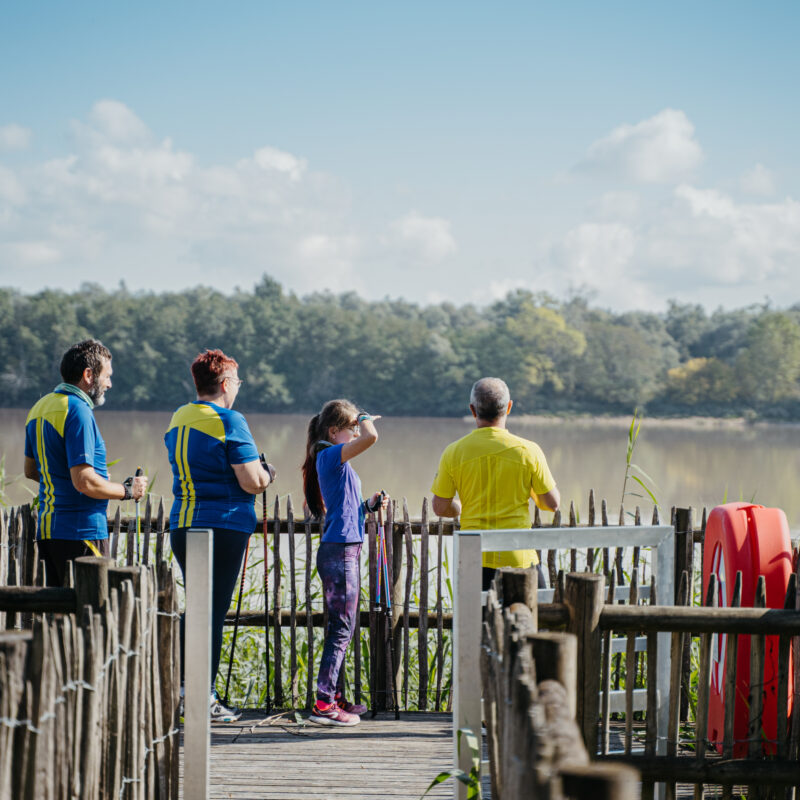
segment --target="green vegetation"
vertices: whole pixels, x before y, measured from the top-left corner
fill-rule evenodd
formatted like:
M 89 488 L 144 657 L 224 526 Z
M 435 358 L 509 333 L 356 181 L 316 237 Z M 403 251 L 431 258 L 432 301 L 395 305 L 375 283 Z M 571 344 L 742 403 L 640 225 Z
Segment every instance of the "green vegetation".
M 707 314 L 701 306 L 670 303 L 666 313 L 613 313 L 595 308 L 581 295 L 562 302 L 545 294 L 516 291 L 482 309 L 445 303 L 423 307 L 400 300 L 364 301 L 353 293 L 320 293 L 298 298 L 265 275 L 250 293 L 238 290 L 229 296 L 203 287 L 175 293 L 130 292 L 123 285 L 110 293 L 89 283 L 74 293 L 47 290 L 31 295 L 0 288 L 1 404 L 26 408 L 58 381 L 59 357 L 70 344 L 89 335 L 102 339 L 114 352 L 114 408 L 170 410 L 194 395 L 188 364 L 205 347 L 219 347 L 238 359 L 244 381 L 237 406 L 244 411 L 309 412 L 331 397 L 342 395 L 387 414 L 446 416 L 463 414 L 469 385 L 481 375 L 496 374 L 508 380 L 519 413 L 630 414 L 636 407 L 650 415 L 745 415 L 749 418 L 800 419 L 800 305 L 781 311 L 762 305 Z
M 636 482 L 639 488 L 644 491 L 655 507 L 659 505 L 658 501 L 652 490 L 646 485 L 645 480 L 654 486 L 652 478 L 640 467 L 632 461 L 636 445 L 641 428 L 641 420 L 638 415 L 638 409 L 635 408 L 628 434 L 626 454 L 626 464 L 621 501 L 621 506 L 625 505 L 626 497 L 633 497 L 640 499 L 645 496 L 640 492 L 628 489 L 629 480 Z M 631 512 L 626 512 L 632 516 L 636 516 Z
M 458 753 L 461 753 L 462 744 L 466 743 L 470 751 L 471 765 L 469 773 L 456 768 L 444 771 L 437 775 L 420 798 L 422 800 L 436 786 L 452 777 L 466 786 L 466 794 L 467 800 L 480 800 L 482 793 L 480 778 L 480 744 L 475 733 L 470 728 L 459 728 L 457 734 Z

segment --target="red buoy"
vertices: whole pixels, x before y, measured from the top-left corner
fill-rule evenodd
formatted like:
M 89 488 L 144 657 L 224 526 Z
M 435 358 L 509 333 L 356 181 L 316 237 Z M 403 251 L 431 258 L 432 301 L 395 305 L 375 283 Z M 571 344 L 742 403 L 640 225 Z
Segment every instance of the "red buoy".
M 784 512 L 780 509 L 744 503 L 731 503 L 715 507 L 709 515 L 705 532 L 703 554 L 703 599 L 707 594 L 710 575 L 717 575 L 719 608 L 731 606 L 736 573 L 742 572 L 741 607 L 753 607 L 758 576 L 764 575 L 766 583 L 766 604 L 768 608 L 783 608 L 789 579 L 792 569 L 792 551 L 788 525 Z M 775 754 L 778 722 L 785 726 L 793 703 L 793 688 L 790 680 L 787 709 L 777 709 L 778 659 L 778 636 L 768 636 L 765 641 L 766 654 L 763 681 L 763 712 L 761 732 L 764 754 Z M 717 633 L 712 640 L 712 668 L 708 715 L 708 740 L 722 753 L 724 733 L 726 655 L 729 636 Z M 751 688 L 750 671 L 750 636 L 743 635 L 738 637 L 734 713 L 734 757 L 745 757 L 748 751 L 749 697 Z

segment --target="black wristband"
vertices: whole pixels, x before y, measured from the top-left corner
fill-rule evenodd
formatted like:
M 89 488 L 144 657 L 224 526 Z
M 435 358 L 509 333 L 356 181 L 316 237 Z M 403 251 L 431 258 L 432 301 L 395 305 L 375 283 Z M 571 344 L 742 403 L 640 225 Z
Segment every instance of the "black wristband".
M 124 495 L 123 500 L 129 500 L 133 497 L 132 493 L 132 489 L 133 477 L 129 475 L 122 483 L 124 490 Z

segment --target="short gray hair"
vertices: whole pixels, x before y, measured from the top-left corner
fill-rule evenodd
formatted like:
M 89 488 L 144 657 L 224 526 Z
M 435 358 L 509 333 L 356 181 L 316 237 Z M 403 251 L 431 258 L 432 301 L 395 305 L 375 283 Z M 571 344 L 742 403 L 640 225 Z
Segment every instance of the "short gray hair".
M 491 377 L 486 377 L 479 380 L 473 385 L 470 395 L 470 404 L 475 408 L 478 419 L 490 421 L 505 415 L 510 399 L 510 393 L 507 385 L 502 379 Z

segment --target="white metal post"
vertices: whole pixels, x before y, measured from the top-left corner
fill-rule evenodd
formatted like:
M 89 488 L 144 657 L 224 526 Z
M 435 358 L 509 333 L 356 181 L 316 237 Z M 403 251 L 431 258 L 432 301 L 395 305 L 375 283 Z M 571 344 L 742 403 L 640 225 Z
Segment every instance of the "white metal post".
M 672 605 L 674 601 L 674 529 L 670 526 L 608 526 L 585 528 L 540 528 L 534 529 L 454 532 L 454 564 L 453 681 L 453 722 L 454 764 L 467 773 L 471 767 L 471 753 L 465 752 L 459 756 L 457 748 L 457 733 L 460 728 L 470 728 L 480 739 L 481 723 L 481 678 L 480 673 L 481 611 L 481 552 L 527 549 L 553 549 L 645 546 L 651 548 L 656 585 L 658 605 Z M 669 713 L 670 633 L 658 633 L 659 656 L 657 670 L 658 704 L 658 734 L 657 753 L 664 754 Z M 454 798 L 462 800 L 466 797 L 466 786 L 454 780 Z M 659 783 L 656 787 L 657 799 L 663 800 L 665 784 Z
M 481 703 L 480 645 L 482 612 L 481 605 L 481 533 L 474 531 L 454 531 L 454 561 L 456 566 L 454 578 L 453 662 L 454 666 L 453 678 L 454 763 L 468 774 L 472 765 L 471 754 L 466 746 L 458 754 L 457 733 L 459 729 L 468 728 L 475 734 L 480 744 L 482 722 Z M 465 800 L 467 787 L 459 781 L 454 781 L 454 800 Z
M 185 666 L 184 729 L 184 797 L 194 800 L 208 800 L 209 792 L 210 724 L 211 646 L 211 597 L 213 532 L 209 529 L 189 529 L 186 536 L 186 601 L 184 662 Z

